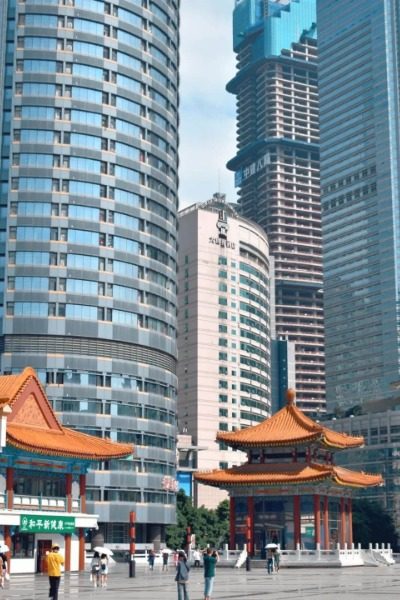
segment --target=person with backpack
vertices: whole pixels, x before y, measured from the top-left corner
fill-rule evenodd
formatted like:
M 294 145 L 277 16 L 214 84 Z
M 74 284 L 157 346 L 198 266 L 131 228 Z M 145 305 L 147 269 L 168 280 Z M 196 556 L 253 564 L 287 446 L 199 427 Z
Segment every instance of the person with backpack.
M 102 554 L 100 558 L 100 569 L 101 583 L 101 587 L 105 587 L 107 586 L 108 578 L 108 566 L 109 562 L 108 557 L 106 554 Z
M 179 551 L 178 556 L 178 563 L 177 563 L 175 580 L 177 583 L 178 600 L 189 600 L 189 596 L 187 586 L 189 577 L 189 573 L 190 569 L 187 563 L 186 555 L 183 551 Z
M 94 587 L 99 587 L 100 585 L 100 556 L 98 552 L 94 552 L 90 567 L 91 569 L 90 577 L 92 582 L 93 582 Z

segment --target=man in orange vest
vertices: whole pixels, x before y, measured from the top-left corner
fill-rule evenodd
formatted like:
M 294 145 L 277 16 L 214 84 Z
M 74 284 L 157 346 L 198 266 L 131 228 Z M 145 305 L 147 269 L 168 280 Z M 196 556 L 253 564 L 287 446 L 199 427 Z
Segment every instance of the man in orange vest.
M 58 591 L 60 583 L 61 575 L 61 567 L 64 563 L 64 559 L 59 553 L 59 547 L 57 544 L 53 544 L 51 552 L 50 551 L 47 556 L 47 562 L 49 581 L 50 588 L 49 593 L 49 598 L 52 600 L 58 600 Z

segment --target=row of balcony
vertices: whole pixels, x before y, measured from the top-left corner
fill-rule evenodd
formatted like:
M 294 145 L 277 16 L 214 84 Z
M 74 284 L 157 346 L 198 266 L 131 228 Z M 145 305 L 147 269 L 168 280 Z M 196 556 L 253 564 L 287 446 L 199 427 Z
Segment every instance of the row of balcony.
M 67 498 L 40 496 L 34 496 L 14 494 L 12 508 L 14 510 L 35 510 L 59 512 L 67 512 Z M 2 493 L 0 496 L 0 509 L 10 508 L 7 505 L 7 493 Z M 72 499 L 72 512 L 80 512 L 81 508 L 79 499 Z

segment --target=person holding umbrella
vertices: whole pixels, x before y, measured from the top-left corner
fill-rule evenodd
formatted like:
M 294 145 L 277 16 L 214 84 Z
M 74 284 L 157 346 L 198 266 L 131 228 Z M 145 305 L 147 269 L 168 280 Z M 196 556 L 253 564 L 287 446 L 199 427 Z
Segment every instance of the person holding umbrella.
M 93 550 L 100 556 L 100 575 L 101 587 L 106 587 L 107 585 L 108 579 L 109 557 L 113 555 L 113 552 L 109 549 L 105 547 L 96 546 Z
M 277 548 L 277 544 L 273 543 L 269 543 L 266 545 L 267 555 L 267 566 L 268 574 L 269 574 L 273 573 L 274 569 L 274 563 L 275 553 Z

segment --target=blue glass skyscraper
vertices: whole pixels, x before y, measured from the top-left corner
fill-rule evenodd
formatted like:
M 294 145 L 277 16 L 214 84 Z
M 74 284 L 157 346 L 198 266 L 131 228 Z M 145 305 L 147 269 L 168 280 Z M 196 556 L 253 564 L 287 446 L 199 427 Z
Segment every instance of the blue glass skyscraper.
M 316 0 L 236 0 L 233 18 L 233 44 L 237 57 L 237 74 L 228 84 L 227 89 L 237 97 L 237 154 L 227 165 L 235 173 L 236 184 L 239 188 L 239 205 L 242 214 L 262 226 L 267 233 L 271 252 L 275 262 L 275 327 L 277 340 L 286 340 L 294 346 L 295 382 L 298 403 L 304 411 L 316 414 L 325 407 L 323 305 L 322 298 L 322 264 L 319 175 L 319 141 L 316 18 Z
M 321 168 L 325 295 L 326 356 L 327 364 L 327 399 L 330 408 L 355 406 L 369 400 L 393 395 L 393 386 L 399 379 L 400 362 L 399 351 L 400 221 L 399 188 L 400 155 L 399 100 L 400 4 L 398 0 L 318 0 L 319 74 L 321 122 Z
M 137 510 L 137 542 L 160 542 L 166 525 L 174 520 L 176 366 L 176 253 L 179 0 L 3 0 L 0 4 L 1 171 L 0 194 L 1 371 L 5 373 L 19 371 L 28 364 L 37 370 L 49 397 L 65 424 L 93 434 L 136 444 L 133 459 L 100 464 L 89 476 L 87 495 L 90 509 L 99 515 L 107 542 L 128 542 L 127 524 L 129 511 Z

